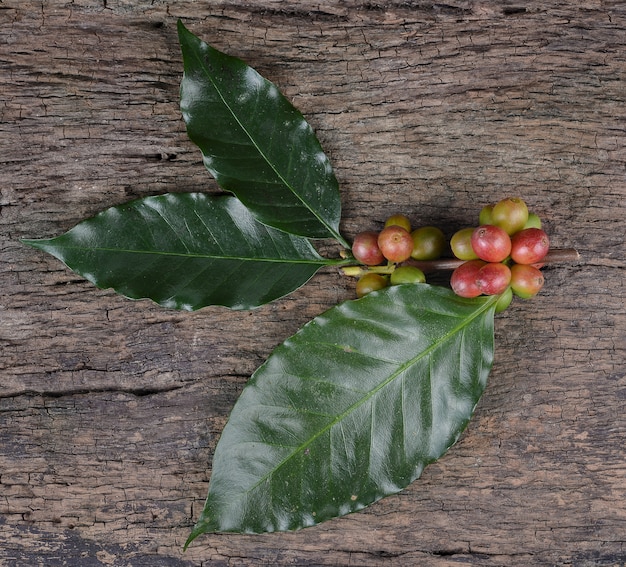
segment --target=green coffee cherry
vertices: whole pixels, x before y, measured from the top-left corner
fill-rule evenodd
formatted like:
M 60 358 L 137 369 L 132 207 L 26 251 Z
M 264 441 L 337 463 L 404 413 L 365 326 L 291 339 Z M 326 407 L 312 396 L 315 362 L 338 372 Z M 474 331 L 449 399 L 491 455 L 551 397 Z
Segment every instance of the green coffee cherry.
M 385 277 L 379 274 L 371 272 L 368 272 L 362 276 L 357 282 L 356 287 L 356 295 L 360 298 L 370 293 L 387 287 L 388 282 Z
M 537 214 L 533 213 L 529 213 L 527 222 L 523 228 L 525 229 L 528 228 L 537 228 L 541 229 L 542 227 L 542 222 L 540 218 Z
M 523 229 L 528 219 L 528 209 L 526 204 L 521 198 L 507 198 L 500 201 L 494 205 L 491 214 L 491 224 L 502 228 L 508 235 L 512 235 Z
M 413 266 L 399 266 L 391 273 L 390 281 L 392 285 L 407 284 L 425 283 L 426 279 L 423 271 Z
M 453 253 L 456 258 L 467 261 L 479 258 L 472 246 L 471 239 L 474 231 L 474 227 L 467 227 L 469 228 L 464 228 L 456 232 L 451 238 L 450 245 Z
M 508 287 L 500 296 L 500 297 L 496 303 L 495 308 L 495 312 L 499 313 L 507 309 L 511 303 L 513 298 L 513 291 L 511 287 Z
M 479 216 L 479 225 L 484 225 L 493 224 L 492 217 L 493 205 L 485 205 L 481 210 Z
M 425 226 L 414 230 L 411 234 L 413 241 L 413 250 L 410 257 L 416 260 L 434 260 L 440 258 L 445 250 L 446 246 L 446 239 L 444 234 L 439 228 L 432 226 Z
M 386 219 L 384 227 L 393 226 L 399 226 L 403 228 L 408 232 L 411 232 L 411 226 L 410 219 L 406 215 L 400 214 L 394 214 Z

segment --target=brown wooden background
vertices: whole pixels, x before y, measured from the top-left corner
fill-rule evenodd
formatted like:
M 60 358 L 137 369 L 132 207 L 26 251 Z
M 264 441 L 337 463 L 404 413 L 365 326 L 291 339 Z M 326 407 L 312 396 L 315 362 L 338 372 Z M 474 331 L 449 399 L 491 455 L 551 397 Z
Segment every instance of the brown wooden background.
M 553 2 L 469 1 L 319 1 L 0 0 L 0 565 L 238 566 L 249 565 L 601 566 L 626 565 L 625 275 L 626 121 L 626 5 L 620 1 Z M 497 356 L 488 389 L 460 443 L 406 490 L 359 513 L 296 533 L 252 536 L 210 535 L 199 538 L 185 554 L 181 548 L 205 498 L 213 450 L 223 425 L 247 378 L 274 348 L 309 319 L 353 294 L 353 282 L 329 269 L 291 297 L 249 313 L 210 308 L 192 314 L 164 310 L 146 301 L 132 302 L 93 287 L 44 254 L 21 245 L 18 239 L 54 236 L 108 206 L 155 193 L 217 189 L 185 133 L 177 105 L 181 63 L 175 24 L 179 16 L 193 32 L 222 50 L 241 57 L 277 84 L 313 125 L 340 179 L 344 211 L 343 232 L 350 238 L 359 230 L 379 227 L 388 214 L 405 211 L 416 224 L 437 224 L 448 232 L 474 222 L 481 205 L 509 195 L 520 195 L 543 217 L 555 247 L 577 247 L 581 262 L 546 270 L 547 286 L 533 302 L 516 302 L 496 323 Z

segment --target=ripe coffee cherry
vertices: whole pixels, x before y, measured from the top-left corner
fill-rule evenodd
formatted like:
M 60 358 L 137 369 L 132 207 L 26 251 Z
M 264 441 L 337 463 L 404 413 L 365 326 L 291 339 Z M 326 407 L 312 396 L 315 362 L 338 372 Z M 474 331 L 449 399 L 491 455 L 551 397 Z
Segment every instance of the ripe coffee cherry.
M 463 263 L 453 271 L 450 282 L 452 289 L 458 296 L 466 298 L 478 297 L 482 293 L 476 282 L 477 282 L 478 273 L 481 268 L 487 264 L 483 260 L 474 259 Z
M 411 230 L 411 226 L 410 221 L 406 215 L 400 214 L 396 214 L 389 217 L 385 222 L 385 227 L 392 226 L 399 226 L 403 228 L 408 232 L 412 231 Z
M 440 258 L 444 251 L 446 246 L 446 241 L 444 233 L 438 228 L 433 226 L 426 226 L 414 230 L 411 234 L 413 241 L 413 249 L 410 257 L 416 260 L 432 260 Z
M 511 271 L 507 265 L 502 263 L 487 263 L 479 269 L 476 280 L 476 284 L 483 294 L 488 295 L 498 295 L 503 293 L 509 285 L 511 280 Z
M 468 228 L 464 228 L 456 232 L 452 237 L 450 243 L 451 248 L 455 257 L 461 260 L 468 260 L 479 259 L 472 247 L 471 238 L 474 230 L 473 226 Z
M 516 198 L 508 198 L 500 201 L 494 205 L 491 215 L 491 223 L 503 229 L 507 234 L 512 235 L 523 229 L 528 219 L 528 209 L 526 204 L 522 199 Z
M 412 266 L 400 266 L 393 271 L 390 278 L 390 284 L 395 285 L 409 283 L 413 284 L 418 283 L 425 283 L 426 279 L 423 271 L 416 267 Z
M 516 264 L 533 264 L 541 261 L 545 256 L 549 250 L 549 239 L 546 233 L 542 229 L 534 228 L 527 228 L 515 234 L 512 239 L 511 257 Z
M 385 228 L 379 233 L 377 241 L 379 247 L 384 257 L 391 262 L 397 263 L 407 260 L 410 256 L 413 249 L 413 240 L 410 233 L 402 227 L 396 225 L 392 225 Z
M 511 240 L 508 234 L 501 228 L 494 225 L 481 225 L 473 231 L 471 238 L 471 244 L 474 251 L 479 258 L 488 262 L 501 262 L 507 258 L 511 251 Z
M 356 285 L 356 294 L 358 298 L 360 298 L 372 292 L 385 288 L 387 285 L 387 279 L 383 276 L 379 274 L 371 272 L 368 272 L 359 278 Z
M 523 226 L 524 229 L 529 228 L 542 228 L 542 222 L 540 218 L 537 214 L 533 213 L 529 213 L 528 219 L 524 227 Z
M 352 253 L 356 260 L 363 264 L 372 266 L 380 264 L 384 261 L 384 257 L 378 245 L 378 233 L 371 231 L 366 231 L 358 234 L 354 239 L 352 247 Z
M 537 294 L 543 286 L 544 282 L 544 277 L 540 270 L 531 265 L 519 264 L 514 264 L 511 268 L 511 280 L 510 284 L 513 291 L 516 295 L 524 299 L 527 299 Z

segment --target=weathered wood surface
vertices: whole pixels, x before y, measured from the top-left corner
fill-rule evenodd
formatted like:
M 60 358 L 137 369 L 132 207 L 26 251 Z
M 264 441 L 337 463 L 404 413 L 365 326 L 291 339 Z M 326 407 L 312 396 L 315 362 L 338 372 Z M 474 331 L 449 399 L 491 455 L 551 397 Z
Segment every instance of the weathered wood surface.
M 626 5 L 618 0 L 577 3 L 473 1 L 430 2 L 274 1 L 0 0 L 0 8 L 0 478 L 0 565 L 169 565 L 624 565 L 626 561 L 626 379 L 624 372 L 626 325 L 624 294 L 626 167 Z M 497 358 L 487 391 L 463 440 L 408 489 L 357 514 L 296 533 L 258 536 L 203 535 L 183 554 L 182 546 L 206 495 L 212 452 L 230 410 L 248 377 L 277 344 L 318 313 L 353 294 L 353 282 L 329 270 L 289 298 L 246 314 L 212 307 L 192 314 L 163 310 L 146 301 L 131 302 L 83 282 L 50 257 L 21 245 L 18 238 L 55 236 L 103 208 L 157 192 L 217 189 L 184 131 L 177 104 L 181 65 L 175 26 L 177 17 L 214 46 L 243 58 L 280 87 L 314 126 L 341 179 L 345 235 L 378 226 L 387 214 L 402 210 L 417 223 L 435 223 L 449 231 L 472 222 L 481 206 L 504 195 L 521 195 L 544 217 L 555 246 L 578 248 L 581 262 L 547 271 L 547 288 L 532 302 L 517 302 L 496 321 Z

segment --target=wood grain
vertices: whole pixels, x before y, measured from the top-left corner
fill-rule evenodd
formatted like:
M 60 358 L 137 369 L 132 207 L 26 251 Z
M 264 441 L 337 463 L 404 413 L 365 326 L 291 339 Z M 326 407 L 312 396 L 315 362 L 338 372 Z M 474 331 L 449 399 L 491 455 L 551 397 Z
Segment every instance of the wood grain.
M 626 565 L 625 357 L 626 315 L 624 287 L 626 170 L 626 8 L 620 1 L 558 2 L 465 1 L 433 2 L 276 1 L 3 0 L 0 11 L 0 565 L 240 566 L 251 565 L 597 566 Z M 579 249 L 580 262 L 546 269 L 547 285 L 534 301 L 518 301 L 496 321 L 497 356 L 487 392 L 461 442 L 406 490 L 362 512 L 295 533 L 255 536 L 203 535 L 184 553 L 181 548 L 205 498 L 213 449 L 229 413 L 250 374 L 278 344 L 315 315 L 354 294 L 353 281 L 330 269 L 290 297 L 246 314 L 211 307 L 192 314 L 164 310 L 146 301 L 131 302 L 83 282 L 52 258 L 20 245 L 19 238 L 53 237 L 104 208 L 138 197 L 171 191 L 218 190 L 185 133 L 178 108 L 178 89 L 182 68 L 176 33 L 176 19 L 220 49 L 241 57 L 275 82 L 312 123 L 341 182 L 344 235 L 380 226 L 388 214 L 405 211 L 416 224 L 438 224 L 448 233 L 473 222 L 481 206 L 506 195 L 521 195 L 544 220 L 555 247 Z

